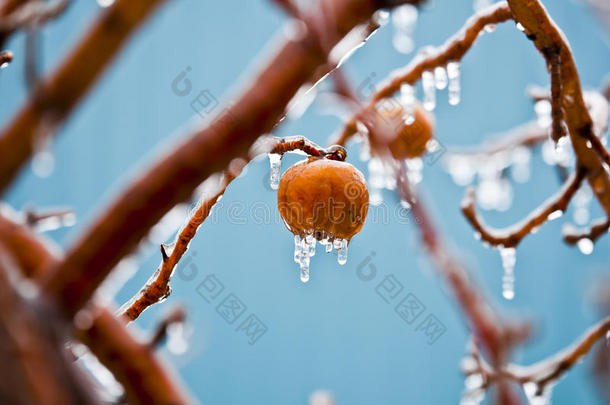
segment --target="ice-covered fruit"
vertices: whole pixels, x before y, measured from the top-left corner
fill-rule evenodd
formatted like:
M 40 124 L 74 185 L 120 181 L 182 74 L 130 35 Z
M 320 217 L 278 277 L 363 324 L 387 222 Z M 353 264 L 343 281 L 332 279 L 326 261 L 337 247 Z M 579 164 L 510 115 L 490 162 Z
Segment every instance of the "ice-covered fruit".
M 294 234 L 304 238 L 309 235 L 324 243 L 331 243 L 336 240 L 344 240 L 348 242 L 362 227 L 367 216 L 369 195 L 367 186 L 363 174 L 352 165 L 343 161 L 311 157 L 290 167 L 281 178 L 278 191 L 278 209 L 288 229 Z

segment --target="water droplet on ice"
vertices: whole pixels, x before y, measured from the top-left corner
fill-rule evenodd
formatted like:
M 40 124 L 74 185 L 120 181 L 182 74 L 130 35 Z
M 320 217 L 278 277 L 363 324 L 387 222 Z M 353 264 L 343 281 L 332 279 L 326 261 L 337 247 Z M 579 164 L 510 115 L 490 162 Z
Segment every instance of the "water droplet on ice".
M 592 240 L 587 238 L 581 238 L 577 243 L 577 245 L 581 253 L 585 255 L 589 255 L 593 252 L 594 248 L 594 244 Z
M 281 162 L 282 157 L 280 154 L 270 153 L 268 154 L 270 165 L 270 186 L 273 190 L 277 190 L 279 187 L 280 176 Z
M 525 28 L 521 23 L 517 22 L 516 27 L 519 31 L 524 32 L 525 30 Z
M 549 214 L 547 218 L 550 221 L 560 218 L 563 214 L 563 211 L 561 210 L 556 210 Z
M 537 118 L 537 124 L 542 128 L 547 128 L 551 126 L 552 120 L 551 114 L 552 108 L 550 101 L 542 99 L 536 102 L 534 106 L 534 110 L 536 114 Z
M 105 8 L 111 6 L 114 2 L 114 0 L 97 0 L 97 2 L 100 7 Z

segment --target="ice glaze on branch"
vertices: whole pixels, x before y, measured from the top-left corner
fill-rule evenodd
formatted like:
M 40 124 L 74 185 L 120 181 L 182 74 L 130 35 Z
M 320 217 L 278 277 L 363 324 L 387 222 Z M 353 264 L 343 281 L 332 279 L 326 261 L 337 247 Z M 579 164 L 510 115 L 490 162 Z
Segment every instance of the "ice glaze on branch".
M 462 211 L 467 220 L 480 235 L 482 240 L 493 246 L 501 246 L 505 248 L 509 248 L 516 247 L 524 237 L 533 232 L 548 220 L 556 212 L 564 212 L 573 196 L 579 188 L 586 175 L 586 169 L 580 169 L 575 171 L 557 194 L 548 199 L 545 203 L 531 213 L 529 216 L 519 223 L 504 229 L 493 229 L 488 227 L 480 217 L 476 210 L 475 189 L 471 187 L 467 190 L 462 203 Z
M 41 137 L 48 136 L 45 132 L 54 130 L 63 123 L 77 104 L 91 87 L 102 72 L 123 46 L 127 38 L 164 0 L 116 0 L 112 5 L 102 11 L 98 18 L 63 61 L 46 77 L 41 79 L 33 93 L 11 121 L 0 132 L 0 194 L 4 192 L 34 151 L 35 141 Z
M 405 68 L 389 79 L 371 98 L 366 107 L 349 120 L 336 143 L 343 144 L 357 131 L 357 122 L 367 115 L 367 111 L 373 111 L 377 102 L 384 98 L 389 97 L 399 90 L 402 84 L 414 84 L 420 79 L 423 72 L 432 70 L 436 67 L 444 66 L 453 61 L 460 61 L 472 46 L 479 35 L 487 25 L 500 23 L 512 19 L 510 9 L 505 1 L 501 1 L 478 13 L 469 19 L 463 28 L 437 50 L 420 54 Z
M 587 169 L 589 183 L 606 214 L 610 215 L 610 179 L 603 165 L 604 160 L 602 148 L 598 147 L 596 136 L 593 131 L 593 123 L 584 100 L 577 69 L 568 43 L 563 33 L 552 20 L 543 5 L 537 0 L 507 0 L 514 19 L 524 27 L 525 33 L 544 57 L 549 67 L 558 63 L 559 79 L 561 86 L 561 103 L 565 120 L 575 154 L 577 158 L 577 166 L 581 166 Z
M 563 237 L 565 242 L 570 245 L 576 245 L 580 241 L 584 239 L 588 239 L 594 242 L 602 236 L 607 233 L 610 227 L 610 218 L 602 218 L 592 222 L 589 228 L 577 229 L 572 226 L 565 227 L 563 231 Z

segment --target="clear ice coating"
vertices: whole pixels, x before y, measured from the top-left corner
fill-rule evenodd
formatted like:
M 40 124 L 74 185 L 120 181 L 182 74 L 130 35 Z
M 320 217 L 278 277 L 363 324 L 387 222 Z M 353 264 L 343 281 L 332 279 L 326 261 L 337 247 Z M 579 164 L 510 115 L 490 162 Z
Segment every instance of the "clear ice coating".
M 434 74 L 430 71 L 424 71 L 422 74 L 423 103 L 424 108 L 429 111 L 433 111 L 436 106 L 436 90 L 435 79 Z
M 415 49 L 415 44 L 412 36 L 415 28 L 418 16 L 418 11 L 416 7 L 410 4 L 406 4 L 401 6 L 394 8 L 392 12 L 392 24 L 394 29 L 394 33 L 392 42 L 395 49 L 399 52 L 405 54 L 411 53 Z
M 446 88 L 448 84 L 447 72 L 445 68 L 441 66 L 434 68 L 434 76 L 436 88 L 439 90 L 442 90 Z
M 415 93 L 414 88 L 409 84 L 405 83 L 400 86 L 400 102 L 402 106 L 403 112 L 403 119 L 406 125 L 411 125 L 415 120 L 414 111 L 415 97 Z
M 300 266 L 300 280 L 304 283 L 308 282 L 310 277 L 310 267 L 311 257 L 315 255 L 316 245 L 317 242 L 324 246 L 326 253 L 331 253 L 333 249 L 337 250 L 337 259 L 339 264 L 343 265 L 347 262 L 348 252 L 348 241 L 345 239 L 335 238 L 331 240 L 327 238 L 325 232 L 319 232 L 320 235 L 318 240 L 312 235 L 319 233 L 309 233 L 303 237 L 299 235 L 294 235 L 294 261 Z
M 505 299 L 509 300 L 513 299 L 515 295 L 515 291 L 514 287 L 515 281 L 514 270 L 516 262 L 516 248 L 507 248 L 503 246 L 499 246 L 499 251 L 501 256 L 502 264 L 504 272 L 502 279 L 502 294 Z
M 447 64 L 448 88 L 448 98 L 449 104 L 454 106 L 460 103 L 461 95 L 460 70 L 460 64 L 456 61 L 452 61 Z
M 273 190 L 277 190 L 279 186 L 280 177 L 281 161 L 282 155 L 274 153 L 270 153 L 268 154 L 270 165 L 270 186 Z

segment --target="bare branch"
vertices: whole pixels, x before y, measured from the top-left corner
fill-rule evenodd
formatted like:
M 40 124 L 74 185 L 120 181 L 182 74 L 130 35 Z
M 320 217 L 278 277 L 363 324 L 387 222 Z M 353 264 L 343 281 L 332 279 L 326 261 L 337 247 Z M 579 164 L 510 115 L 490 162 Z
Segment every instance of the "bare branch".
M 468 189 L 462 202 L 462 211 L 467 220 L 480 235 L 482 240 L 493 246 L 501 246 L 507 248 L 516 247 L 524 237 L 533 232 L 548 220 L 553 214 L 558 213 L 562 214 L 567 208 L 570 201 L 587 175 L 585 169 L 579 169 L 573 174 L 558 193 L 550 198 L 521 222 L 505 229 L 492 229 L 488 227 L 476 212 L 475 191 L 472 187 Z
M 570 245 L 575 245 L 583 239 L 588 239 L 594 242 L 602 236 L 607 233 L 610 227 L 610 218 L 603 218 L 592 222 L 592 223 L 588 228 L 580 229 L 575 228 L 572 226 L 566 226 L 563 230 L 563 237 L 565 242 Z

